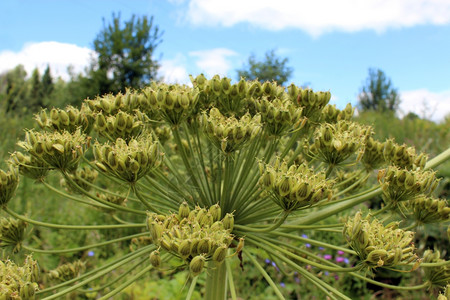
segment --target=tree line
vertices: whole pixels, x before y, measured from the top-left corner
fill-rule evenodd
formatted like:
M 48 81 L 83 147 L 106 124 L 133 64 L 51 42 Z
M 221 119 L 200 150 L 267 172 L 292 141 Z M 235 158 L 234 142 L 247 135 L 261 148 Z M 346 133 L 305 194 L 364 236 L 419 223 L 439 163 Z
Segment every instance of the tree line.
M 0 74 L 0 109 L 7 113 L 25 114 L 35 112 L 42 107 L 47 107 L 71 105 L 78 105 L 82 99 L 91 98 L 108 93 L 124 92 L 126 88 L 139 89 L 146 85 L 153 80 L 158 80 L 158 74 L 159 62 L 154 57 L 156 47 L 161 43 L 163 33 L 155 23 L 153 17 L 140 17 L 132 16 L 130 20 L 121 23 L 121 14 L 112 14 L 112 20 L 109 24 L 103 18 L 103 27 L 96 37 L 93 42 L 93 49 L 97 54 L 83 74 L 70 73 L 71 77 L 69 81 L 64 81 L 60 78 L 52 77 L 49 65 L 43 74 L 36 68 L 29 77 L 23 66 L 19 65 L 4 74 Z M 358 104 L 360 111 L 394 112 L 399 106 L 400 98 L 390 79 L 380 69 L 369 69 L 369 74 L 359 94 Z M 288 65 L 288 58 L 278 57 L 273 49 L 266 52 L 264 58 L 259 59 L 253 54 L 249 57 L 247 62 L 237 72 L 237 80 L 243 77 L 249 80 L 275 81 L 282 85 L 288 82 L 292 75 L 294 69 Z

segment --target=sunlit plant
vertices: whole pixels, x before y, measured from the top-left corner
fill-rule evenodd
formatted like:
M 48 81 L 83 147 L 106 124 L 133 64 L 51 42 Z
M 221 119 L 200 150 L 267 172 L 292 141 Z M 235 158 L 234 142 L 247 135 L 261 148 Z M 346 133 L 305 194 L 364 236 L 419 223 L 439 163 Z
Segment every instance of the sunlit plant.
M 349 104 L 343 111 L 329 104 L 330 92 L 316 92 L 294 86 L 282 87 L 273 82 L 241 81 L 232 84 L 230 79 L 217 76 L 209 79 L 200 74 L 187 86 L 153 83 L 142 90 L 84 100 L 81 109 L 70 107 L 41 112 L 35 116 L 41 130 L 27 130 L 25 139 L 17 144 L 23 149 L 11 154 L 9 171 L 0 170 L 0 202 L 4 211 L 12 217 L 0 221 L 0 245 L 14 251 L 55 254 L 85 251 L 129 240 L 129 253 L 94 269 L 87 269 L 82 260 L 68 263 L 48 272 L 46 283 L 39 290 L 36 266 L 23 271 L 10 262 L 2 262 L 0 288 L 3 299 L 58 299 L 71 292 L 95 291 L 98 299 L 109 299 L 152 270 L 187 271 L 188 300 L 204 281 L 204 299 L 214 300 L 238 297 L 231 267 L 232 260 L 250 262 L 280 299 L 285 299 L 279 285 L 271 278 L 264 267 L 268 258 L 285 271 L 292 271 L 330 299 L 351 299 L 340 290 L 321 279 L 319 272 L 343 273 L 385 288 L 404 290 L 436 288 L 446 297 L 450 280 L 450 263 L 441 258 L 439 251 L 427 251 L 422 259 L 415 246 L 415 230 L 428 223 L 447 227 L 450 217 L 450 208 L 446 200 L 433 198 L 433 192 L 439 183 L 432 169 L 450 158 L 450 149 L 428 161 L 426 154 L 416 154 L 414 149 L 388 141 L 375 141 L 372 128 L 352 121 L 354 109 Z M 31 219 L 8 208 L 19 181 L 19 174 L 29 177 L 65 198 L 111 215 L 110 223 L 102 225 L 76 224 L 53 224 Z M 135 234 L 71 249 L 37 249 L 27 246 L 25 225 L 74 230 L 113 230 L 132 228 Z M 372 280 L 370 275 L 379 268 L 403 272 L 424 272 L 424 283 L 414 286 L 394 286 Z M 357 260 L 355 266 L 345 266 L 317 255 L 310 249 L 311 245 L 327 248 Z M 342 241 L 339 245 L 307 238 L 314 229 L 337 234 Z M 381 194 L 383 200 L 382 209 L 369 211 L 365 205 Z M 65 183 L 60 187 L 51 186 L 48 177 L 59 176 Z M 323 220 L 336 215 L 341 222 L 331 224 Z M 99 280 L 109 276 L 111 280 L 99 287 Z

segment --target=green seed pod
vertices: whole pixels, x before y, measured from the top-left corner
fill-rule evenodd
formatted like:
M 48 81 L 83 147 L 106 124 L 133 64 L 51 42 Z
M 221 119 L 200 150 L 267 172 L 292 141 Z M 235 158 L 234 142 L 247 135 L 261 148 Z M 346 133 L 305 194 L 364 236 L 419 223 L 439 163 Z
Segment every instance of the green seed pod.
M 204 253 L 208 254 L 211 250 L 211 241 L 208 239 L 201 239 L 198 244 L 197 247 L 197 253 L 201 253 L 200 254 Z
M 190 209 L 188 204 L 185 200 L 179 207 L 178 216 L 180 220 L 188 217 L 190 213 Z
M 232 213 L 227 213 L 222 220 L 223 226 L 226 230 L 233 231 L 234 225 L 234 217 Z
M 204 267 L 205 261 L 206 260 L 204 256 L 200 255 L 196 255 L 191 261 L 189 265 L 189 268 L 191 273 L 194 277 L 200 274 L 202 271 Z
M 191 253 L 191 249 L 192 241 L 188 239 L 181 242 L 178 248 L 178 254 L 184 259 L 186 259 Z
M 209 212 L 212 216 L 213 218 L 213 222 L 220 220 L 221 216 L 221 209 L 219 205 L 217 203 L 209 208 Z
M 215 263 L 220 264 L 225 260 L 227 254 L 227 250 L 228 250 L 227 246 L 223 245 L 218 247 L 217 247 L 212 256 L 212 259 Z

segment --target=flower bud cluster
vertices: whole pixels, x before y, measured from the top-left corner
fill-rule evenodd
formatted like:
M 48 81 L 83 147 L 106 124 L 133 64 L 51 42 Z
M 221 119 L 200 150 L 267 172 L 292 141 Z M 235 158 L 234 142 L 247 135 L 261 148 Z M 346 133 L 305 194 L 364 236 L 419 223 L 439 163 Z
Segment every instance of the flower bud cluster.
M 384 153 L 385 159 L 391 164 L 397 166 L 401 168 L 405 168 L 410 170 L 414 170 L 418 168 L 423 169 L 425 166 L 428 158 L 426 154 L 422 153 L 419 155 L 417 155 L 413 147 L 408 147 L 405 145 L 399 145 L 393 142 L 393 140 L 388 140 L 385 142 Z
M 231 153 L 241 148 L 246 142 L 251 140 L 256 137 L 261 130 L 260 116 L 258 115 L 252 117 L 248 114 L 243 115 L 239 120 L 234 117 L 226 117 L 216 108 L 211 108 L 209 113 L 203 112 L 200 117 L 199 124 L 203 130 L 210 139 L 212 143 L 225 153 Z
M 105 116 L 102 112 L 95 115 L 95 128 L 97 132 L 101 135 L 107 137 L 111 141 L 115 141 L 118 137 L 128 141 L 130 139 L 138 136 L 141 134 L 144 127 L 144 123 L 140 120 L 143 119 L 142 113 L 138 112 L 134 115 L 132 115 L 122 111 L 120 111 L 114 115 Z M 139 118 L 138 115 L 142 115 Z
M 5 171 L 0 169 L 0 206 L 5 206 L 13 196 L 17 188 L 19 180 L 19 174 L 18 169 L 11 165 L 10 164 L 9 170 L 5 172 Z
M 335 123 L 339 121 L 344 120 L 350 121 L 352 119 L 355 109 L 349 102 L 344 109 L 345 110 L 340 110 L 336 108 L 336 105 L 332 104 L 334 105 L 327 104 L 322 111 L 322 118 L 323 122 L 328 123 Z
M 260 176 L 259 184 L 271 195 L 274 202 L 278 205 L 285 211 L 291 211 L 312 205 L 327 197 L 331 198 L 331 181 L 327 181 L 323 172 L 315 172 L 304 164 L 298 166 L 294 165 L 288 167 L 286 162 L 280 163 L 278 159 L 273 166 L 260 164 Z
M 288 88 L 288 96 L 291 101 L 301 107 L 303 107 L 302 116 L 305 117 L 314 122 L 318 122 L 322 116 L 322 109 L 327 105 L 331 98 L 331 92 L 315 92 L 311 89 L 305 89 L 299 88 L 292 83 Z
M 79 276 L 84 272 L 86 268 L 85 263 L 79 260 L 72 263 L 67 263 L 60 266 L 53 270 L 49 271 L 48 276 L 51 280 L 57 280 L 62 282 L 70 280 L 75 278 Z
M 91 186 L 85 182 L 94 183 L 98 176 L 98 172 L 95 170 L 89 167 L 83 166 L 82 168 L 78 168 L 73 174 L 69 174 L 69 175 L 74 182 L 75 182 L 77 186 L 73 186 L 70 182 L 64 179 L 63 180 L 63 186 L 66 186 L 69 191 L 73 192 L 78 193 L 78 192 L 80 188 L 88 192 L 91 188 Z
M 35 293 L 38 291 L 38 284 L 36 283 L 39 279 L 39 268 L 36 261 L 31 258 L 31 256 L 27 256 L 24 264 L 21 268 L 9 260 L 4 261 L 0 261 L 0 299 L 5 299 L 32 300 L 36 299 Z
M 154 243 L 163 249 L 182 259 L 190 265 L 191 275 L 196 276 L 201 273 L 205 261 L 211 260 L 220 265 L 226 258 L 228 249 L 233 241 L 234 237 L 231 233 L 234 226 L 234 218 L 232 214 L 227 214 L 221 219 L 222 214 L 221 209 L 218 205 L 213 205 L 208 209 L 197 207 L 192 211 L 186 202 L 180 205 L 179 212 L 167 215 L 148 214 L 147 225 L 151 236 Z M 150 255 L 150 261 L 155 267 L 159 267 L 161 260 L 158 250 Z
M 231 79 L 226 77 L 221 78 L 216 74 L 212 79 L 208 80 L 202 73 L 194 79 L 191 75 L 191 80 L 193 84 L 194 88 L 198 89 L 199 93 L 199 102 L 202 108 L 208 109 L 212 106 L 217 107 L 220 111 L 226 115 L 241 115 L 241 112 L 244 108 L 248 90 L 247 83 L 243 78 L 236 84 L 231 84 Z
M 31 155 L 41 163 L 45 163 L 51 167 L 65 171 L 71 171 L 76 169 L 79 161 L 90 143 L 90 137 L 86 137 L 79 129 L 72 133 L 67 131 L 59 132 L 37 132 L 33 130 L 26 131 L 25 141 L 19 142 L 18 145 L 27 151 Z
M 339 165 L 356 153 L 358 153 L 356 160 L 357 161 L 361 158 L 364 151 L 364 145 L 366 140 L 371 133 L 371 128 L 354 122 L 344 121 L 340 121 L 335 124 L 331 124 L 325 123 L 318 127 L 314 134 L 314 142 L 312 145 L 305 141 L 304 152 L 306 156 L 322 161 L 331 165 Z
M 132 114 L 137 110 L 145 112 L 149 109 L 149 104 L 146 98 L 143 94 L 127 90 L 125 94 L 120 93 L 116 95 L 109 94 L 99 97 L 93 100 L 84 100 L 92 112 L 99 113 L 101 112 L 102 114 L 107 116 L 112 115 L 116 115 L 119 111 L 123 111 Z
M 10 159 L 10 163 L 18 168 L 20 174 L 32 179 L 39 181 L 46 177 L 49 171 L 49 167 L 48 164 L 29 155 L 25 155 L 22 153 L 17 151 L 12 153 Z
M 437 288 L 443 289 L 450 284 L 450 264 L 447 263 L 440 266 L 427 267 L 425 266 L 422 267 L 424 271 L 424 279 L 430 282 L 432 286 L 439 287 Z M 422 263 L 442 263 L 446 262 L 445 260 L 440 258 L 440 252 L 438 251 L 426 250 L 424 253 Z
M 384 154 L 385 143 L 383 143 L 373 139 L 372 137 L 368 137 L 366 141 L 364 155 L 363 153 L 362 161 L 367 170 L 373 170 L 385 164 L 386 160 Z
M 94 146 L 94 154 L 97 167 L 101 170 L 120 179 L 130 183 L 134 183 L 142 177 L 161 164 L 163 154 L 161 152 L 157 141 L 154 141 L 151 135 L 143 136 L 143 135 L 135 139 L 131 139 L 128 143 L 119 137 L 114 144 L 105 143 L 105 144 L 96 143 Z
M 187 86 L 171 85 L 161 84 L 156 87 L 148 87 L 143 90 L 146 100 L 147 100 L 152 111 L 158 113 L 167 122 L 171 125 L 177 125 L 181 123 L 181 121 L 185 120 L 194 109 L 198 100 L 198 90 L 195 90 Z
M 48 116 L 45 109 L 41 110 L 41 112 L 35 115 L 35 119 L 39 126 L 43 129 L 48 129 L 58 131 L 63 131 L 74 132 L 80 128 L 83 133 L 87 134 L 91 131 L 93 123 L 92 113 L 88 106 L 83 104 L 80 109 L 76 108 L 72 106 L 67 106 L 65 110 L 54 108 L 52 108 Z
M 95 195 L 101 199 L 113 204 L 124 206 L 126 206 L 126 200 L 128 200 L 124 197 L 112 195 L 108 193 L 98 193 Z M 107 207 L 101 207 L 100 210 L 106 213 L 113 213 L 115 212 L 115 208 Z
M 391 203 L 396 204 L 401 201 L 410 200 L 420 195 L 429 195 L 434 191 L 438 184 L 438 181 L 435 176 L 435 172 L 429 171 L 425 171 L 418 169 L 414 171 L 393 166 L 387 168 L 379 171 L 378 178 L 383 194 L 383 199 L 387 204 Z
M 13 246 L 13 252 L 17 252 L 20 250 L 21 244 L 24 238 L 25 229 L 28 225 L 24 221 L 10 218 L 0 218 L 0 247 L 4 247 Z
M 415 220 L 420 224 L 424 224 L 440 222 L 446 222 L 450 221 L 450 208 L 447 201 L 443 199 L 434 199 L 430 197 L 422 196 L 407 202 L 407 208 L 410 209 Z
M 264 129 L 271 135 L 280 137 L 286 134 L 291 128 L 296 129 L 302 124 L 305 124 L 300 121 L 305 121 L 305 119 L 301 119 L 302 109 L 301 107 L 297 107 L 290 101 L 277 98 L 270 100 L 266 97 L 259 99 L 252 98 L 248 101 L 254 102 L 255 111 L 261 115 L 261 119 L 264 125 Z
M 248 97 L 252 97 L 260 99 L 262 98 L 266 98 L 270 101 L 278 98 L 280 99 L 284 97 L 285 93 L 285 88 L 279 85 L 274 81 L 271 82 L 267 81 L 263 83 L 257 80 L 246 83 L 248 88 L 247 93 Z
M 413 243 L 414 237 L 414 232 L 399 229 L 397 222 L 391 223 L 385 226 L 374 217 L 373 221 L 370 215 L 362 219 L 362 212 L 357 212 L 354 218 L 349 218 L 344 226 L 343 234 L 350 246 L 357 254 L 364 265 L 370 268 L 385 267 L 392 267 L 403 264 L 408 264 L 418 259 L 414 252 L 415 248 Z

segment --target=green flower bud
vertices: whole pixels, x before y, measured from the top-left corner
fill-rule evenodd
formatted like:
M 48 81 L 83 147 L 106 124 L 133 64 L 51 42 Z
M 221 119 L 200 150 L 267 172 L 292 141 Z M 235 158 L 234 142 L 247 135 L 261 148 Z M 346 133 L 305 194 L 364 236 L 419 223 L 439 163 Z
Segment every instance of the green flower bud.
M 213 254 L 212 259 L 215 263 L 220 264 L 225 260 L 227 253 L 228 249 L 229 248 L 224 245 L 217 247 Z
M 189 265 L 189 268 L 192 276 L 194 277 L 199 275 L 202 271 L 204 267 L 205 261 L 206 260 L 204 256 L 200 255 L 196 255 L 191 261 Z

